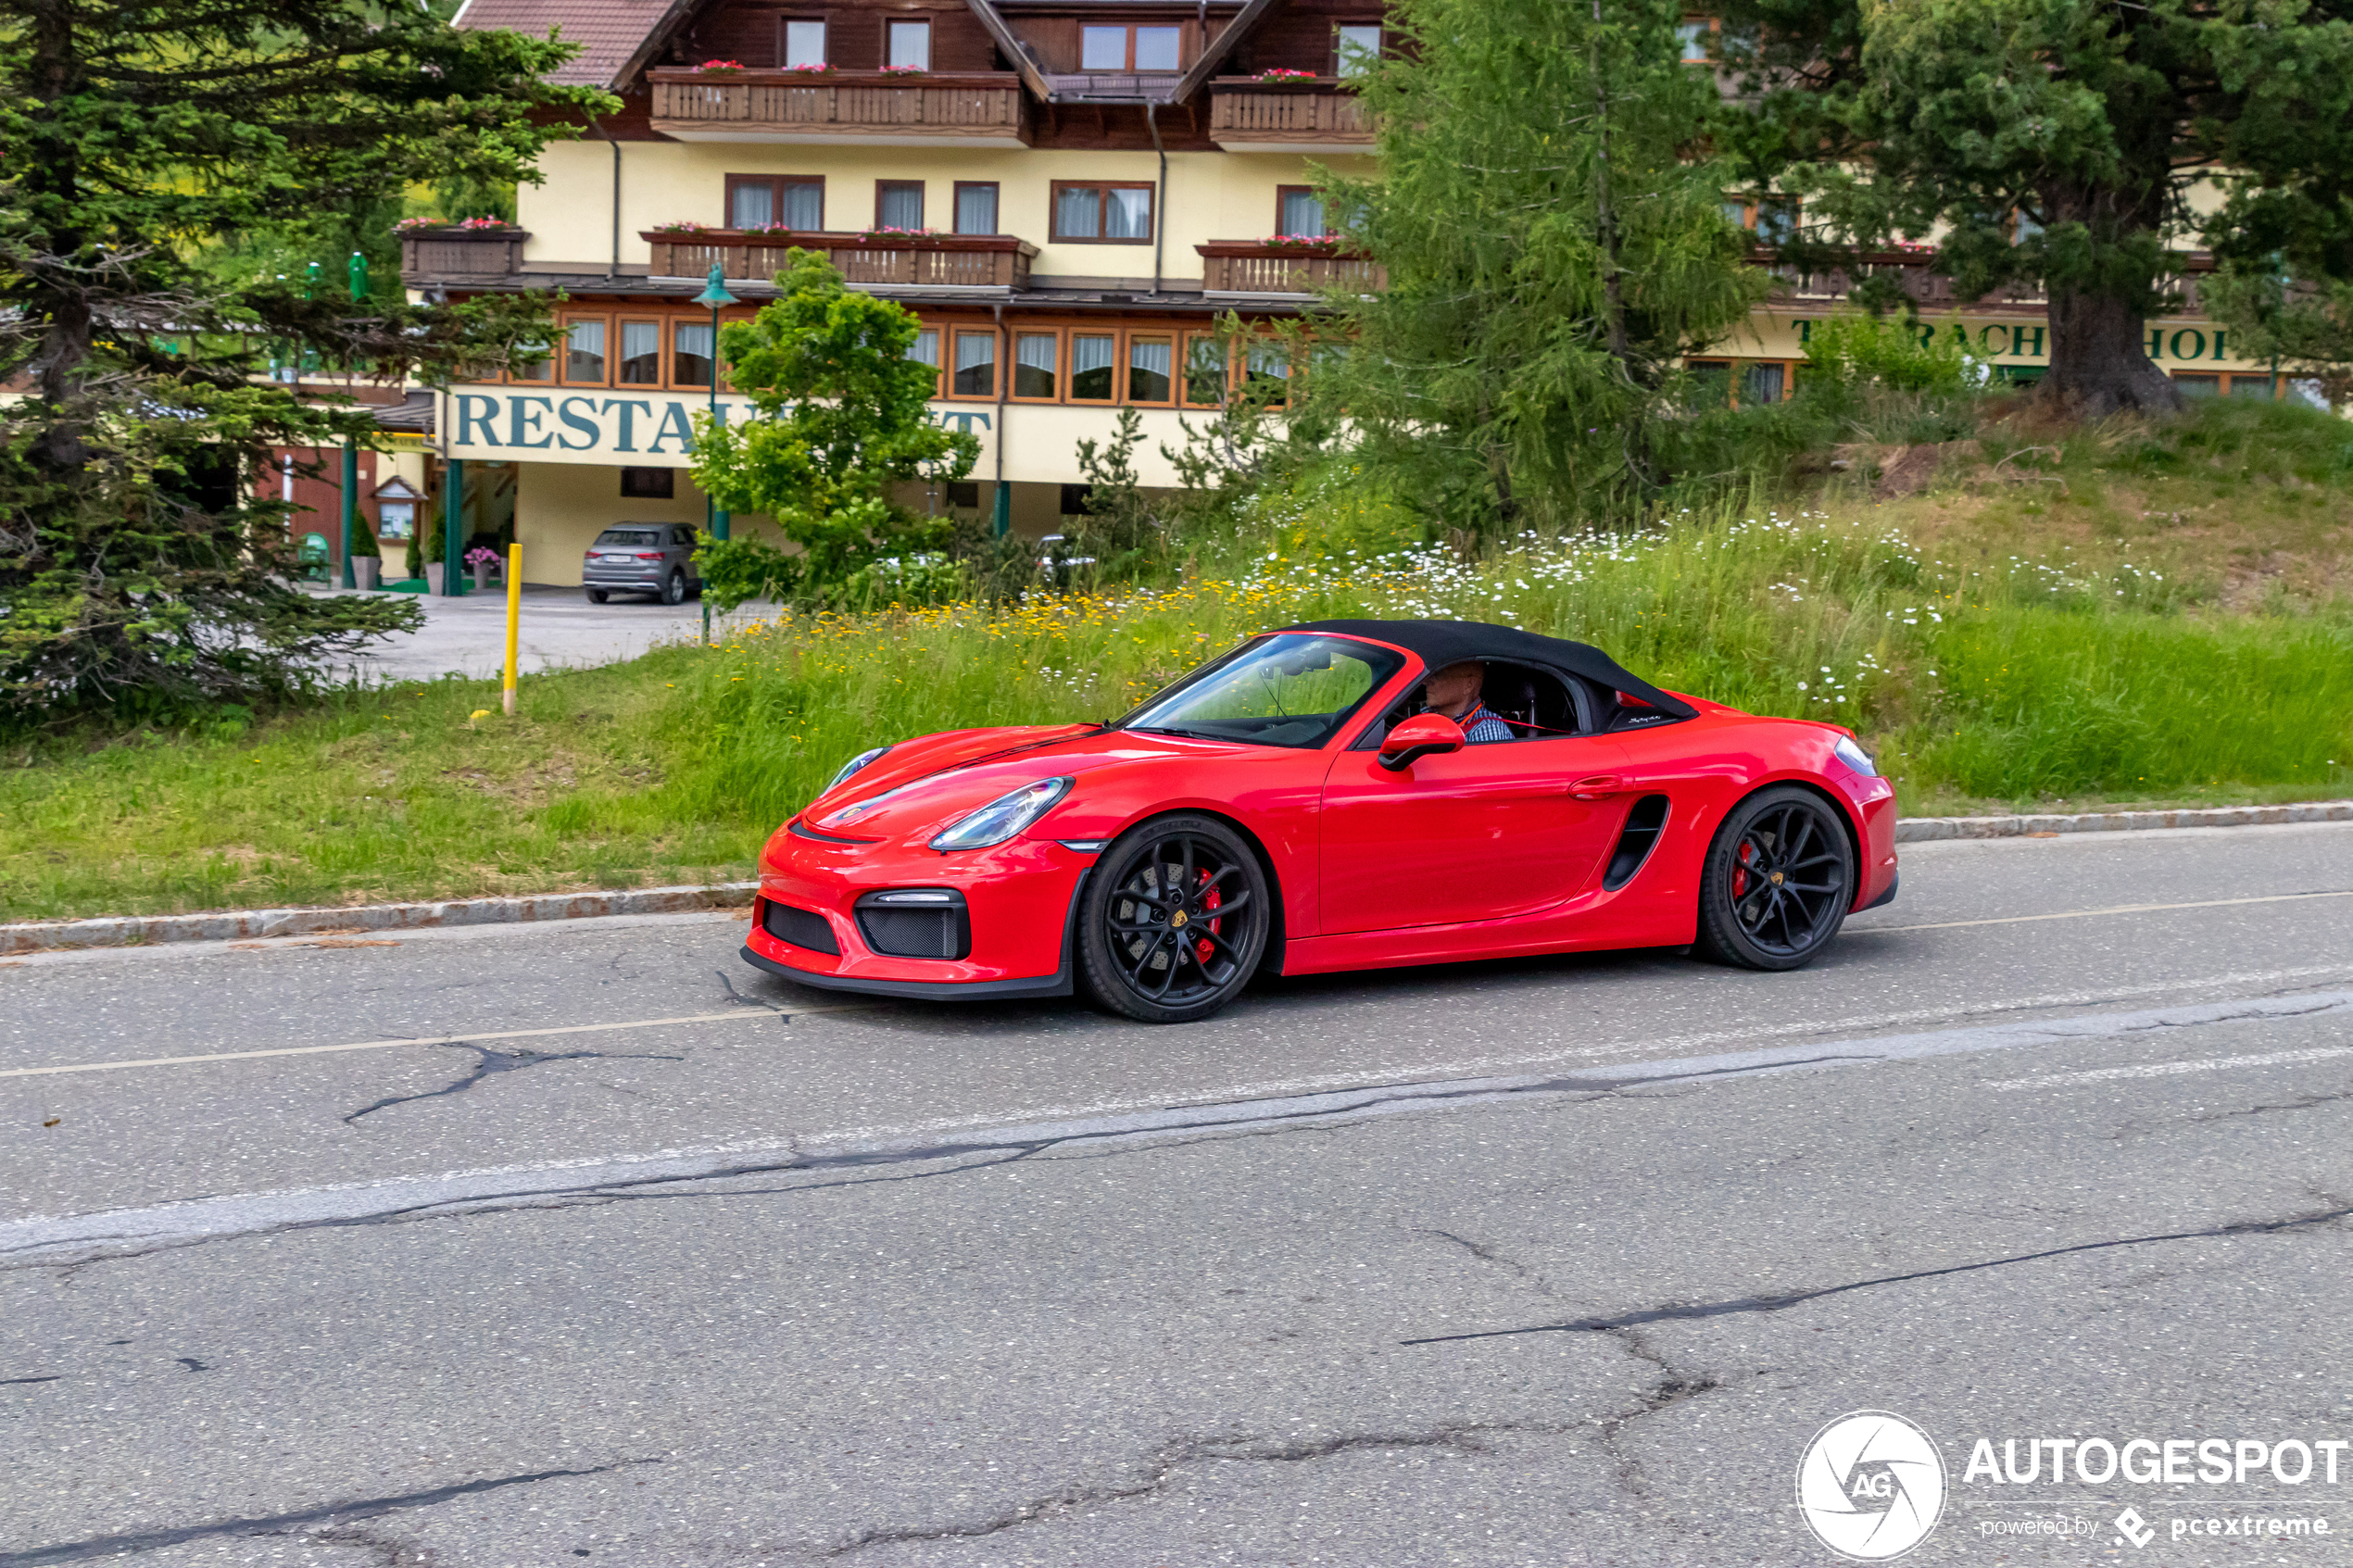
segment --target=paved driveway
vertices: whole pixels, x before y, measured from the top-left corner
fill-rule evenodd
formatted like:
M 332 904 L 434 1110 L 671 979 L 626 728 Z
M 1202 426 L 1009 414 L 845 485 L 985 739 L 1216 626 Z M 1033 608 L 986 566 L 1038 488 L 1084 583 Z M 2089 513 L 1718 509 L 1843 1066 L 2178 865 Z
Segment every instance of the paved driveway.
M 589 604 L 579 588 L 528 584 L 523 588 L 519 652 L 523 671 L 606 664 L 635 658 L 661 643 L 698 639 L 702 633 L 703 608 L 696 600 L 672 608 L 648 599 L 619 599 L 602 606 Z M 505 595 L 495 590 L 455 598 L 418 596 L 428 620 L 422 632 L 395 637 L 359 657 L 358 669 L 377 680 L 430 679 L 453 671 L 477 678 L 496 678 L 504 665 Z M 753 605 L 737 611 L 739 619 L 763 614 L 765 607 Z

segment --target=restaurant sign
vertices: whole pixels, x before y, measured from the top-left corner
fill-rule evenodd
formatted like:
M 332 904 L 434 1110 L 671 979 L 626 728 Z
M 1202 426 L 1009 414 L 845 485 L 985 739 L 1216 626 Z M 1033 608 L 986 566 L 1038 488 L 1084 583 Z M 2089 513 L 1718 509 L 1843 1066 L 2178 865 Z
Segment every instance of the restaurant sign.
M 507 385 L 453 387 L 441 393 L 437 429 L 447 433 L 446 456 L 456 458 L 648 467 L 687 467 L 694 452 L 694 415 L 714 411 L 710 395 L 621 389 L 540 390 Z M 934 422 L 986 437 L 990 432 L 991 409 L 934 408 Z M 724 395 L 717 400 L 715 414 L 722 424 L 753 417 L 748 398 Z

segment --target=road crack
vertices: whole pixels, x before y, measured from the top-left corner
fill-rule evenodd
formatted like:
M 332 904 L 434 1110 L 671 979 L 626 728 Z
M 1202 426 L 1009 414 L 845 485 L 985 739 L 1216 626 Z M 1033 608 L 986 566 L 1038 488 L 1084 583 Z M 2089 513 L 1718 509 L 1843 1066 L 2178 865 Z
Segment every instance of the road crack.
M 374 1544 L 355 1538 L 335 1541 L 334 1537 L 359 1537 L 348 1526 L 399 1511 L 435 1506 L 454 1499 L 552 1480 L 594 1475 L 639 1465 L 661 1463 L 660 1459 L 643 1458 L 582 1469 L 552 1470 L 454 1484 L 407 1494 L 347 1500 L 281 1514 L 245 1517 L 180 1528 L 102 1537 L 15 1552 L 0 1552 L 0 1568 L 44 1568 L 47 1565 L 95 1561 L 216 1537 L 305 1535 L 340 1544 Z M 428 1561 L 422 1557 L 388 1558 L 387 1568 L 405 1568 Z M 330 1526 L 322 1532 L 303 1531 L 302 1525 Z M 409 1549 L 381 1537 L 395 1552 Z
M 2239 1222 L 2198 1230 L 2141 1236 L 2075 1244 L 2039 1251 L 1856 1281 L 1776 1295 L 1763 1295 L 1708 1303 L 1667 1305 L 1606 1317 L 1587 1317 L 1560 1323 L 1408 1339 L 1400 1343 L 1412 1346 L 1451 1343 L 1541 1333 L 1578 1332 L 1607 1333 L 1658 1323 L 1751 1313 L 1769 1313 L 1846 1293 L 1889 1286 L 1909 1284 L 2070 1256 L 2133 1247 L 2287 1232 L 2330 1224 L 2353 1215 L 2353 1204 L 2341 1204 L 2326 1210 L 2272 1220 Z
M 1442 1424 L 1418 1431 L 1382 1431 L 1345 1434 L 1321 1438 L 1255 1440 L 1241 1438 L 1185 1439 L 1164 1446 L 1143 1465 L 1143 1473 L 1131 1482 L 1072 1486 L 981 1517 L 922 1526 L 884 1526 L 864 1530 L 839 1541 L 824 1554 L 840 1558 L 875 1546 L 978 1538 L 1022 1527 L 1053 1523 L 1088 1506 L 1139 1499 L 1159 1491 L 1187 1467 L 1212 1462 L 1292 1463 L 1316 1461 L 1356 1450 L 1450 1449 L 1466 1455 L 1482 1455 L 1491 1451 L 1483 1440 L 1489 1435 L 1523 1434 L 1559 1436 L 1572 1429 L 1564 1426 L 1461 1423 Z
M 508 1051 L 460 1042 L 447 1044 L 445 1048 L 474 1051 L 478 1060 L 471 1073 L 443 1088 L 418 1094 L 386 1098 L 341 1118 L 347 1124 L 355 1124 L 362 1118 L 395 1106 L 434 1098 L 462 1095 L 490 1078 L 502 1073 L 552 1062 L 584 1060 L 653 1060 L 682 1061 L 683 1056 L 651 1053 L 611 1053 L 590 1050 L 546 1053 L 526 1049 Z

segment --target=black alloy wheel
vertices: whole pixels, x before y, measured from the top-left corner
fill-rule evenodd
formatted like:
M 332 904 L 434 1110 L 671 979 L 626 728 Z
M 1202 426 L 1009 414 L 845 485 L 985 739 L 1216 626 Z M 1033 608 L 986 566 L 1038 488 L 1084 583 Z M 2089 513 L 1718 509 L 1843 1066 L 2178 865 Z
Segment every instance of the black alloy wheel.
M 1800 968 L 1818 956 L 1838 932 L 1856 895 L 1856 876 L 1853 847 L 1832 807 L 1808 789 L 1784 784 L 1761 791 L 1737 805 L 1716 834 L 1702 876 L 1698 949 L 1718 961 L 1758 970 L 1783 971 Z
M 588 602 L 598 605 L 607 604 L 609 597 L 608 590 L 588 587 L 585 591 L 585 596 Z
M 1249 981 L 1264 955 L 1270 928 L 1270 893 L 1257 858 L 1228 826 L 1210 817 L 1184 813 L 1157 819 L 1134 827 L 1101 853 L 1090 876 L 1078 933 L 1080 977 L 1089 997 L 1109 1010 L 1146 1022 L 1182 1022 L 1205 1018 L 1230 1001 Z
M 674 568 L 664 583 L 661 596 L 661 602 L 666 605 L 674 606 L 684 602 L 686 596 L 686 579 L 682 570 Z

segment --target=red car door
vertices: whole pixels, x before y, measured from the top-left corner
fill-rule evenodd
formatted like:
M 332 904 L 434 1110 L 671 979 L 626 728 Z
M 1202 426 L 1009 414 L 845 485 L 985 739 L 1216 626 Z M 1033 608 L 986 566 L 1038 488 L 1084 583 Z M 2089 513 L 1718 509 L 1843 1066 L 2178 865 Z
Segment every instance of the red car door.
M 1505 918 L 1544 909 L 1574 896 L 1609 848 L 1628 802 L 1617 790 L 1624 755 L 1615 740 L 1598 736 L 1559 736 L 1469 746 L 1453 754 L 1423 758 L 1401 772 L 1387 771 L 1374 750 L 1340 752 L 1323 790 L 1321 849 L 1322 934 L 1331 935 Z M 1579 799 L 1574 787 L 1589 781 L 1599 798 Z

